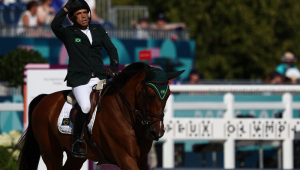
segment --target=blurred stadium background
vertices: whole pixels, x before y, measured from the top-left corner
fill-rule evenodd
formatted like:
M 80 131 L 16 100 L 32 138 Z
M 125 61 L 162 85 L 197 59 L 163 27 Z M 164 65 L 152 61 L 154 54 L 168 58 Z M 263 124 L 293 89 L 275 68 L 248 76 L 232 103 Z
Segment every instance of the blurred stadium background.
M 230 0 L 191 0 L 187 1 L 171 0 L 167 1 L 157 0 L 146 1 L 138 0 L 96 0 L 96 11 L 98 16 L 111 24 L 106 29 L 118 51 L 121 65 L 125 65 L 137 61 L 144 61 L 163 68 L 167 71 L 186 69 L 185 73 L 171 83 L 170 88 L 173 93 L 168 102 L 165 119 L 166 134 L 160 141 L 156 142 L 149 156 L 149 167 L 159 170 L 167 168 L 184 169 L 190 168 L 195 169 L 293 169 L 300 168 L 300 144 L 299 139 L 300 93 L 299 76 L 293 85 L 287 80 L 275 85 L 269 81 L 284 52 L 292 51 L 297 59 L 300 54 L 299 42 L 300 16 L 300 0 L 246 0 L 242 1 Z M 17 24 L 21 15 L 26 9 L 26 1 L 19 0 L 14 3 L 0 3 L 0 134 L 8 133 L 13 130 L 23 131 L 24 123 L 26 123 L 26 108 L 28 83 L 26 70 L 31 69 L 45 70 L 65 69 L 68 62 L 68 55 L 61 41 L 54 36 L 49 26 L 40 26 L 28 29 L 21 34 L 17 33 L 20 28 Z M 149 22 L 155 24 L 157 17 L 160 13 L 164 14 L 168 23 L 184 23 L 187 27 L 169 30 L 151 29 L 141 30 L 131 25 L 133 21 L 140 22 L 142 18 L 147 18 Z M 36 51 L 45 60 L 39 60 L 34 63 L 48 63 L 36 68 L 24 68 L 30 55 L 23 51 L 14 51 L 18 48 Z M 105 165 L 100 167 L 89 161 L 84 169 L 112 169 L 117 167 Z M 191 85 L 189 79 L 190 72 L 196 71 L 200 79 L 195 83 Z M 62 80 L 57 83 L 57 79 L 51 77 L 43 77 L 60 87 L 65 86 Z M 103 49 L 103 62 L 109 66 L 109 58 Z M 5 137 L 0 137 L 0 148 L 3 143 Z M 146 32 L 147 36 L 138 36 Z M 295 63 L 296 67 L 300 65 Z

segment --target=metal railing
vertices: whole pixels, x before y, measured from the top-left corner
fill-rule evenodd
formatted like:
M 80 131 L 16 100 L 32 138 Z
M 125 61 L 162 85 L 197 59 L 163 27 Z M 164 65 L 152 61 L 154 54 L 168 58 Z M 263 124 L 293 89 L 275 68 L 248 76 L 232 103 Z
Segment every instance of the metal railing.
M 96 12 L 98 16 L 102 19 L 107 20 L 105 21 L 110 21 L 110 14 L 109 16 L 110 12 L 109 12 L 111 9 L 111 0 L 97 0 L 96 3 Z
M 110 20 L 115 26 L 122 27 L 131 27 L 132 25 L 132 20 L 136 20 L 137 21 L 143 17 L 147 17 L 147 19 L 149 15 L 149 11 L 147 6 L 114 6 L 110 11 Z
M 107 33 L 108 31 L 109 36 L 113 38 L 126 39 L 168 39 L 172 38 L 180 40 L 189 40 L 189 31 L 187 30 L 176 31 L 170 30 L 158 30 L 148 29 L 142 30 L 144 29 L 124 28 L 106 28 Z M 30 27 L 11 26 L 3 25 L 5 26 L 0 26 L 0 37 L 25 37 L 46 38 L 54 38 L 55 36 L 52 31 L 50 26 Z
M 96 3 L 96 11 L 99 17 L 114 24 L 115 26 L 120 27 L 127 27 L 127 28 L 132 26 L 132 20 L 139 21 L 141 18 L 150 16 L 149 15 L 149 11 L 148 6 L 116 6 L 112 7 L 111 2 L 111 0 L 97 0 Z

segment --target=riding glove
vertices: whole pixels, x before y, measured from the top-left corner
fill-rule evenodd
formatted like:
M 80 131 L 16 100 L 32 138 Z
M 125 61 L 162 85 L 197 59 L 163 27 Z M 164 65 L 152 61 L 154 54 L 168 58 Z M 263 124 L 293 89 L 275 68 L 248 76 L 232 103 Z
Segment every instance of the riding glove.
M 119 69 L 118 65 L 119 67 L 119 62 L 116 60 L 112 60 L 110 66 L 108 70 L 108 74 L 112 77 L 114 77 L 114 76 L 119 74 Z
M 80 7 L 81 3 L 77 0 L 68 0 L 68 1 L 65 5 L 64 7 L 68 9 L 69 10 L 79 7 Z

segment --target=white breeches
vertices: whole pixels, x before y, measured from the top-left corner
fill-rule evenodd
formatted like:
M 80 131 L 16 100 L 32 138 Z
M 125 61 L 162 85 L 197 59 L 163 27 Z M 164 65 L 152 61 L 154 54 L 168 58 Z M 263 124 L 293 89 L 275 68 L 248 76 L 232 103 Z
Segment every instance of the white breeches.
M 97 78 L 91 78 L 89 82 L 87 84 L 78 86 L 73 88 L 72 87 L 72 91 L 78 103 L 81 108 L 82 112 L 86 114 L 89 113 L 89 112 L 91 108 L 90 95 L 92 91 L 92 87 L 100 81 L 99 78 L 95 77 Z

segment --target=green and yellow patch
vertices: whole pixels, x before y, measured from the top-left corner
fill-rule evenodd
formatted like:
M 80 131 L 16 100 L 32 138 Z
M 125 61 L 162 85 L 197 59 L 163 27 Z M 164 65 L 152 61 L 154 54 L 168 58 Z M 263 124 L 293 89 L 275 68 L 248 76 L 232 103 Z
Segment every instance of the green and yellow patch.
M 70 118 L 63 118 L 61 126 L 62 124 L 62 126 L 66 125 L 70 125 Z
M 75 38 L 75 42 L 81 42 L 81 38 Z
M 169 89 L 169 85 L 167 84 L 162 84 L 164 85 L 158 84 L 146 83 L 147 85 L 148 86 L 152 88 L 156 93 L 161 102 L 163 102 L 165 99 L 167 95 L 167 93 Z

